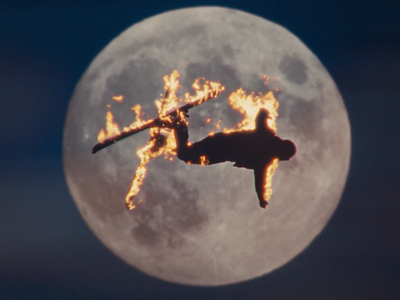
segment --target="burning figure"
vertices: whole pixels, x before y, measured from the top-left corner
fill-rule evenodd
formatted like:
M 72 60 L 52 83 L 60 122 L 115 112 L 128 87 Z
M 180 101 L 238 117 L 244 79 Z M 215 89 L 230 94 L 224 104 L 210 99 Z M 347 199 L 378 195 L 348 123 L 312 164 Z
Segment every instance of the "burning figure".
M 188 140 L 188 130 L 186 119 L 182 118 L 182 114 L 176 115 L 172 126 L 168 123 L 161 124 L 161 126 L 166 126 L 174 129 L 177 146 L 177 157 L 189 164 L 211 165 L 228 161 L 235 162 L 234 167 L 241 167 L 254 170 L 255 188 L 259 201 L 261 207 L 265 209 L 268 204 L 268 200 L 272 192 L 270 185 L 273 173 L 277 165 L 277 160 L 289 160 L 296 152 L 296 148 L 293 142 L 289 140 L 283 140 L 275 135 L 274 131 L 268 127 L 267 121 L 269 113 L 267 109 L 261 108 L 257 114 L 255 120 L 256 126 L 254 130 L 248 130 L 226 133 L 222 132 L 211 135 L 200 141 L 192 144 Z
M 252 92 L 248 93 L 240 88 L 229 95 L 228 99 L 231 107 L 243 115 L 243 120 L 230 129 L 224 128 L 223 132 L 217 133 L 210 132 L 208 137 L 192 145 L 188 140 L 189 136 L 186 118 L 190 109 L 216 97 L 226 88 L 217 82 L 206 81 L 200 85 L 200 79 L 195 80 L 192 87 L 195 91 L 195 95 L 185 94 L 185 99 L 178 99 L 176 92 L 180 87 L 178 79 L 179 74 L 176 70 L 169 76 L 164 76 L 164 88 L 166 92 L 164 98 L 155 101 L 158 111 L 158 118 L 146 120 L 140 119 L 141 111 L 141 106 L 137 105 L 132 108 L 136 115 L 136 120 L 132 124 L 120 131 L 118 124 L 114 123 L 112 113 L 108 110 L 106 118 L 106 130 L 100 130 L 98 137 L 98 143 L 92 149 L 92 153 L 96 153 L 118 141 L 149 128 L 150 139 L 147 144 L 136 151 L 140 162 L 125 200 L 127 208 L 131 210 L 137 206 L 132 200 L 139 192 L 147 171 L 146 166 L 149 161 L 164 154 L 165 158 L 172 160 L 175 155 L 180 159 L 189 164 L 211 165 L 228 161 L 234 162 L 235 167 L 241 167 L 254 170 L 255 187 L 261 207 L 265 209 L 272 192 L 272 178 L 279 160 L 289 160 L 296 152 L 296 148 L 293 142 L 279 138 L 276 134 L 276 119 L 278 115 L 277 110 L 279 105 L 274 96 L 272 91 L 256 95 Z M 123 100 L 123 96 L 113 96 L 114 101 L 120 102 Z M 185 102 L 186 104 L 178 108 L 178 102 Z M 266 85 L 269 78 L 264 75 Z M 216 123 L 218 130 L 220 121 Z

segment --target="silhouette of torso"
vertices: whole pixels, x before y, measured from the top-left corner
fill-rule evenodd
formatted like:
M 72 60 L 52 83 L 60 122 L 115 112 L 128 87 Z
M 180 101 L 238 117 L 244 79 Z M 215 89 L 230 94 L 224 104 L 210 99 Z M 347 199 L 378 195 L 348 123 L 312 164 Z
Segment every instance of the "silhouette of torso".
M 228 133 L 219 133 L 209 136 L 204 139 L 189 146 L 184 143 L 188 140 L 179 140 L 178 145 L 178 158 L 190 163 L 197 164 L 201 163 L 200 156 L 206 156 L 209 164 L 214 164 L 228 161 L 235 162 L 235 167 L 243 167 L 249 169 L 255 169 L 257 166 L 269 164 L 272 159 L 279 156 L 276 145 L 281 139 L 275 136 L 272 131 L 256 130 Z
M 255 182 L 255 188 L 260 202 L 260 206 L 265 208 L 268 203 L 264 198 L 264 194 L 266 170 L 275 157 L 281 160 L 288 160 L 295 154 L 296 150 L 295 146 L 291 141 L 283 140 L 275 135 L 273 131 L 267 126 L 268 111 L 261 108 L 256 118 L 256 129 L 246 131 L 227 133 L 218 133 L 192 144 L 188 143 L 188 130 L 185 122 L 179 122 L 174 126 L 177 145 L 177 154 L 178 158 L 188 163 L 195 164 L 215 164 L 228 161 L 236 163 L 233 166 L 240 167 L 254 170 Z

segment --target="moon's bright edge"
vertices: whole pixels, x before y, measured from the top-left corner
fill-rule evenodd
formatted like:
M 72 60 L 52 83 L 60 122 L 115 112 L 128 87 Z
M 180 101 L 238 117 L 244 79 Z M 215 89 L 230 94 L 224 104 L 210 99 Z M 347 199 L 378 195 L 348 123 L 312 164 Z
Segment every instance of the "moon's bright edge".
M 346 181 L 350 159 L 350 127 L 345 106 L 336 85 L 317 57 L 297 38 L 283 27 L 256 16 L 238 10 L 216 7 L 198 7 L 167 12 L 147 19 L 130 27 L 110 43 L 93 61 L 77 85 L 69 105 L 64 132 L 63 149 L 64 168 L 69 189 L 82 216 L 99 239 L 120 258 L 146 273 L 167 281 L 195 285 L 224 285 L 247 280 L 268 273 L 288 262 L 306 248 L 325 226 L 338 204 Z M 100 129 L 104 127 L 108 103 L 120 126 L 130 125 L 135 116 L 130 108 L 139 103 L 150 117 L 156 117 L 154 102 L 164 91 L 162 77 L 176 69 L 180 70 L 181 94 L 188 91 L 195 78 L 201 77 L 222 83 L 227 89 L 219 97 L 190 111 L 189 140 L 197 141 L 205 137 L 213 124 L 206 124 L 205 119 L 222 120 L 222 126 L 231 127 L 240 119 L 240 115 L 231 109 L 227 100 L 229 94 L 240 87 L 248 91 L 263 92 L 279 87 L 279 91 L 274 93 L 279 103 L 277 125 L 279 137 L 294 141 L 299 152 L 288 162 L 280 162 L 272 186 L 274 191 L 267 210 L 259 208 L 251 171 L 232 167 L 230 163 L 204 167 L 189 165 L 176 159 L 172 162 L 159 158 L 148 163 L 148 173 L 139 196 L 143 201 L 135 211 L 126 211 L 124 199 L 139 161 L 135 153 L 137 148 L 147 142 L 148 134 L 144 132 L 120 142 L 94 155 L 90 153 Z M 123 104 L 112 102 L 112 96 L 124 94 Z M 262 79 L 263 73 L 276 80 L 265 86 Z

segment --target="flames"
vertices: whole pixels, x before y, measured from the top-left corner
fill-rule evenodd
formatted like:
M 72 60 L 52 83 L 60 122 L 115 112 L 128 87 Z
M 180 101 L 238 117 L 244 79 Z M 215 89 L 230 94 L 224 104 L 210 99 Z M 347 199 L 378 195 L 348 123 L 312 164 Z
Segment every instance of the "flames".
M 224 129 L 224 132 L 240 131 L 245 130 L 250 130 L 255 129 L 255 118 L 260 108 L 266 108 L 269 113 L 269 117 L 267 121 L 269 127 L 276 133 L 276 119 L 278 116 L 277 110 L 279 105 L 274 96 L 273 92 L 270 91 L 263 95 L 263 94 L 256 95 L 252 92 L 248 93 L 241 88 L 233 92 L 229 97 L 229 102 L 232 107 L 240 112 L 243 116 L 243 120 L 232 129 Z
M 206 155 L 202 155 L 201 157 L 200 155 L 200 162 L 201 166 L 209 165 L 209 160 L 207 156 Z
M 153 127 L 149 129 L 150 138 L 147 144 L 143 147 L 139 147 L 136 153 L 140 160 L 140 163 L 136 171 L 130 187 L 125 199 L 126 207 L 130 210 L 134 209 L 136 205 L 133 200 L 140 190 L 147 172 L 146 165 L 152 159 L 162 155 L 168 160 L 172 160 L 176 153 L 176 142 L 172 129 Z M 155 104 L 158 110 L 158 119 L 165 124 L 172 124 L 172 118 L 168 113 L 178 108 L 179 103 L 192 103 L 196 101 L 200 103 L 216 96 L 226 88 L 217 82 L 206 81 L 202 78 L 196 79 L 191 87 L 195 90 L 195 94 L 185 93 L 185 98 L 180 100 L 177 96 L 177 90 L 182 87 L 179 84 L 179 74 L 176 69 L 171 75 L 167 75 L 163 77 L 164 83 L 165 95 L 163 98 L 155 100 Z M 109 138 L 121 134 L 118 126 L 113 120 L 113 114 L 109 111 L 106 117 L 106 130 L 101 130 L 98 135 L 98 140 L 100 143 Z M 153 121 L 154 120 L 141 120 L 143 113 L 140 105 L 135 105 L 132 109 L 136 116 L 135 121 L 128 126 L 123 128 L 123 133 Z M 113 100 L 121 102 L 123 98 L 122 94 L 121 96 L 114 96 Z M 185 118 L 186 116 L 184 112 L 179 112 L 182 119 L 186 122 Z M 203 158 L 203 164 L 208 164 L 208 158 Z
M 130 210 L 136 208 L 136 204 L 133 202 L 133 198 L 138 194 L 142 185 L 147 172 L 146 165 L 151 159 L 156 157 L 160 155 L 163 149 L 155 149 L 156 144 L 157 140 L 156 138 L 157 130 L 150 129 L 150 133 L 151 137 L 148 143 L 144 147 L 137 149 L 137 154 L 140 159 L 140 164 L 136 170 L 135 175 L 125 199 L 126 207 Z M 140 203 L 141 199 L 137 202 Z
M 173 130 L 165 127 L 153 127 L 149 129 L 150 139 L 146 145 L 138 148 L 137 152 L 140 162 L 125 199 L 126 207 L 130 210 L 134 209 L 142 200 L 141 199 L 135 204 L 133 199 L 139 192 L 147 172 L 146 166 L 150 160 L 159 156 L 164 155 L 165 159 L 172 160 L 176 154 L 176 143 Z M 207 81 L 202 78 L 196 79 L 191 87 L 195 90 L 194 96 L 186 92 L 184 99 L 177 98 L 177 92 L 181 87 L 179 83 L 179 72 L 176 70 L 169 75 L 163 77 L 164 83 L 165 97 L 155 100 L 155 104 L 158 110 L 158 119 L 165 124 L 172 124 L 172 118 L 168 113 L 177 109 L 180 103 L 191 103 L 195 101 L 205 101 L 216 96 L 226 88 L 217 82 Z M 271 90 L 264 94 L 248 92 L 240 88 L 230 94 L 228 98 L 230 106 L 243 115 L 243 120 L 231 128 L 223 128 L 223 132 L 227 133 L 236 131 L 251 130 L 255 129 L 255 118 L 260 108 L 266 108 L 269 113 L 269 117 L 267 121 L 268 125 L 275 133 L 277 129 L 276 124 L 278 104 Z M 105 140 L 120 134 L 121 132 L 118 125 L 114 122 L 112 112 L 108 111 L 106 117 L 106 123 L 105 130 L 100 130 L 97 140 L 101 143 Z M 266 201 L 270 198 L 272 193 L 272 179 L 275 171 L 278 165 L 278 160 L 276 157 L 267 168 L 265 176 L 267 178 L 264 188 Z M 145 114 L 139 104 L 131 108 L 135 115 L 135 120 L 129 125 L 123 128 L 124 132 L 154 121 L 150 119 L 144 121 L 141 117 Z M 202 166 L 209 164 L 207 156 L 202 156 L 200 161 Z M 115 102 L 120 102 L 124 99 L 124 95 L 119 95 L 112 98 Z M 215 127 L 218 131 L 221 127 L 221 120 L 217 120 Z M 181 119 L 186 123 L 185 112 L 178 111 L 181 115 Z M 265 85 L 272 80 L 264 74 Z M 204 123 L 209 124 L 212 120 L 208 118 Z M 208 135 L 214 135 L 213 130 Z M 279 90 L 276 86 L 275 91 Z
M 97 138 L 99 142 L 102 142 L 107 139 L 120 134 L 120 130 L 118 124 L 115 123 L 113 119 L 114 118 L 112 113 L 110 112 L 112 111 L 108 111 L 106 117 L 106 130 L 101 129 L 98 135 L 98 138 Z
M 117 102 L 121 102 L 120 103 L 123 101 L 124 97 L 123 95 L 116 95 L 115 97 L 114 95 L 112 99 Z
M 264 190 L 264 198 L 267 202 L 269 200 L 271 196 L 273 191 L 272 188 L 272 179 L 275 171 L 278 166 L 278 158 L 274 158 L 270 165 L 267 168 L 265 176 L 266 180 L 265 179 Z

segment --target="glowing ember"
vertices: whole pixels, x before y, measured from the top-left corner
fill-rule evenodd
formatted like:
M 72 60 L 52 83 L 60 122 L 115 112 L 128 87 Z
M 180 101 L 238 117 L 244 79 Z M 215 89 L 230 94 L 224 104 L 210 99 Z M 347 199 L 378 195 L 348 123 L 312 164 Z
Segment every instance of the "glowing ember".
M 113 96 L 113 98 L 112 99 L 117 102 L 121 102 L 120 103 L 123 101 L 124 97 L 123 95 L 116 95 L 118 96 Z
M 264 84 L 267 85 L 269 80 L 271 79 L 265 74 L 261 77 L 264 78 Z
M 209 164 L 209 160 L 207 156 L 203 155 L 201 156 L 200 157 L 200 162 L 201 166 L 204 166 Z

